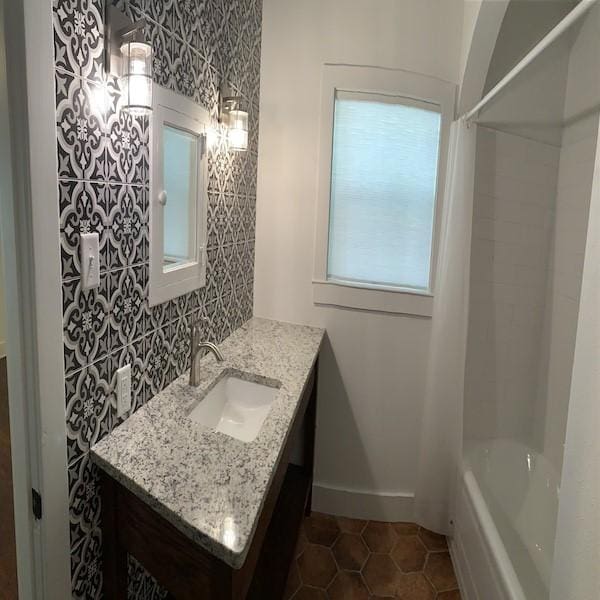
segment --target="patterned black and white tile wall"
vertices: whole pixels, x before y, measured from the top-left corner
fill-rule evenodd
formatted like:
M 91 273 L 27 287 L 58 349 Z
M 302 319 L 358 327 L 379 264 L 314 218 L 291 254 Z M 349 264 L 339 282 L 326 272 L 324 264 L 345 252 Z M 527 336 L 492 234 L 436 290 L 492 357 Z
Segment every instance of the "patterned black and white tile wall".
M 91 600 L 103 598 L 101 552 L 102 541 L 98 473 L 88 458 L 89 448 L 118 425 L 115 390 L 117 368 L 132 364 L 134 411 L 189 367 L 189 325 L 198 315 L 208 317 L 204 337 L 219 343 L 252 315 L 260 53 L 262 0 L 113 0 L 134 18 L 145 18 L 147 38 L 152 41 L 155 83 L 190 97 L 208 109 L 216 123 L 219 85 L 226 79 L 243 96 L 249 112 L 249 150 L 245 153 L 230 152 L 219 142 L 209 153 L 208 262 L 206 287 L 154 308 L 148 305 L 149 199 L 149 120 L 129 116 L 119 111 L 121 98 L 118 80 L 105 73 L 103 62 L 104 2 L 112 0 L 53 0 L 56 97 L 56 121 L 62 270 L 72 574 L 73 598 Z M 99 232 L 101 260 L 100 287 L 86 292 L 80 288 L 79 239 L 83 232 Z M 134 559 L 130 560 L 129 597 L 142 600 L 164 597 L 164 593 Z

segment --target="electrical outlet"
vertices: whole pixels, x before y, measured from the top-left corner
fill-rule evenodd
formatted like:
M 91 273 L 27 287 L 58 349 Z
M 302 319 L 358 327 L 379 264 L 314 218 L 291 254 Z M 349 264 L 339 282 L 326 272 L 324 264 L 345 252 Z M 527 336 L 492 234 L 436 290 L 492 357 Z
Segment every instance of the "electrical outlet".
M 99 245 L 99 233 L 86 233 L 81 235 L 80 244 L 80 254 L 81 272 L 82 288 L 85 290 L 98 287 L 100 283 Z
M 117 370 L 117 413 L 118 417 L 121 417 L 131 410 L 131 365 L 128 364 Z

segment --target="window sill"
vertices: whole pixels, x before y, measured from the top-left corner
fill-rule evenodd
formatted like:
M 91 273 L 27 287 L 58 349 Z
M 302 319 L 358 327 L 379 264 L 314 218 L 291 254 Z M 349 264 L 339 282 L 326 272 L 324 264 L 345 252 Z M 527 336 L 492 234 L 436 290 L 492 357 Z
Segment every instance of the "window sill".
M 433 296 L 429 292 L 413 290 L 370 287 L 344 282 L 323 281 L 313 280 L 313 300 L 315 304 L 340 307 L 375 312 L 410 315 L 431 318 L 433 309 Z

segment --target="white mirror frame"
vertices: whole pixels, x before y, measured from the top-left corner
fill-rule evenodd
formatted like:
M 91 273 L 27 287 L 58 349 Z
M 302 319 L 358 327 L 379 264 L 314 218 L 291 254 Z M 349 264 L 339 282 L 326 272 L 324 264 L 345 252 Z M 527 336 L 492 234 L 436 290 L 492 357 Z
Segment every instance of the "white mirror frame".
M 149 305 L 154 306 L 204 286 L 206 282 L 207 206 L 208 199 L 207 132 L 210 126 L 210 116 L 208 110 L 189 99 L 170 90 L 154 85 L 152 123 L 150 130 L 150 187 L 149 204 L 150 222 L 149 226 L 150 250 Z M 164 272 L 164 203 L 159 198 L 164 189 L 163 180 L 163 127 L 165 123 L 198 136 L 199 145 L 197 154 L 198 158 L 196 209 L 196 245 L 194 258 L 190 261 Z

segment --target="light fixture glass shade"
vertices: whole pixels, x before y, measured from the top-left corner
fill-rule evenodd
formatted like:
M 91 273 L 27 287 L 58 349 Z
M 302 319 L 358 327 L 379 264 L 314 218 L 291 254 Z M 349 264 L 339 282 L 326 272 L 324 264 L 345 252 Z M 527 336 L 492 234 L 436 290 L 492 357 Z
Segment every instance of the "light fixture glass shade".
M 122 66 L 121 86 L 123 97 L 122 110 L 135 115 L 148 115 L 152 110 L 152 49 L 149 43 L 138 41 L 131 41 L 121 44 Z
M 241 110 L 232 110 L 229 112 L 228 131 L 228 141 L 230 149 L 238 151 L 246 151 L 248 146 L 248 112 Z

